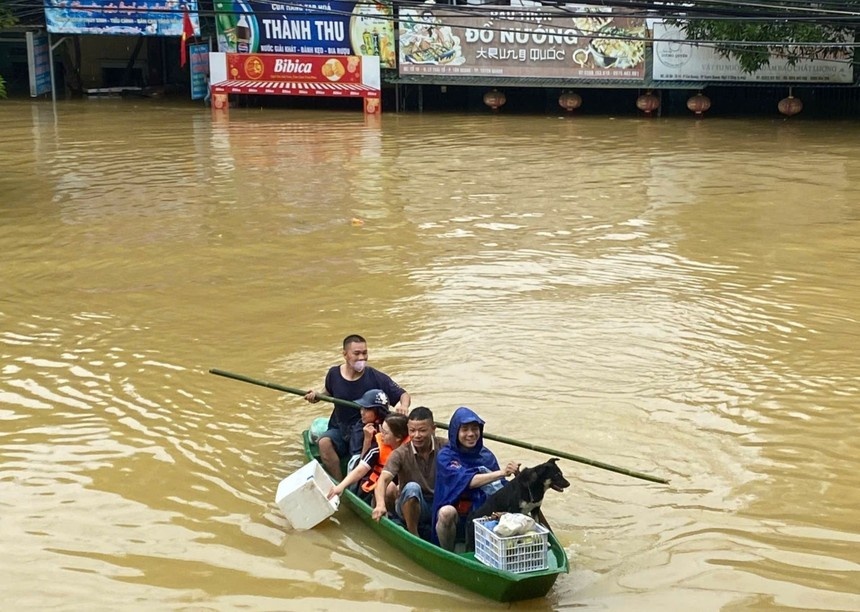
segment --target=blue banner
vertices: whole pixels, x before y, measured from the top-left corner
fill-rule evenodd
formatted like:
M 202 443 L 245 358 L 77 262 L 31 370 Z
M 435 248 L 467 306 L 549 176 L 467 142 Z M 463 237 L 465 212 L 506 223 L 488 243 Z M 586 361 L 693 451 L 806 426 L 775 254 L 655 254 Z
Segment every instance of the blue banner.
M 51 92 L 52 87 L 50 67 L 51 57 L 51 51 L 49 45 L 48 35 L 44 33 L 26 32 L 30 88 L 30 96 L 34 97 Z
M 47 28 L 50 33 L 167 36 L 181 36 L 183 29 L 183 8 L 187 6 L 195 35 L 199 35 L 200 30 L 197 12 L 197 0 L 132 0 L 128 2 L 121 0 L 44 0 Z
M 209 83 L 209 48 L 207 43 L 197 43 L 188 46 L 190 61 L 191 89 L 191 100 L 204 99 L 208 91 Z
M 381 67 L 395 68 L 396 64 L 394 40 L 393 10 L 391 4 L 351 0 L 272 2 L 263 2 L 243 0 L 215 0 L 216 24 L 219 51 L 231 53 L 258 53 L 379 56 Z

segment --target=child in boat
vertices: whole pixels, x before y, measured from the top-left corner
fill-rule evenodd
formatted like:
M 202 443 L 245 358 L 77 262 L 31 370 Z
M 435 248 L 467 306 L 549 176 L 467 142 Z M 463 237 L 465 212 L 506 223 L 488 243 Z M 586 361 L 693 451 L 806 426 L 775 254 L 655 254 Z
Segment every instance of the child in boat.
M 330 490 L 327 497 L 330 499 L 336 495 L 341 495 L 345 489 L 357 484 L 352 490 L 362 499 L 370 504 L 373 499 L 374 491 L 377 481 L 390 453 L 408 440 L 407 416 L 398 414 L 386 416 L 379 433 L 374 436 L 369 450 L 341 482 Z M 390 483 L 390 494 L 386 494 L 386 501 L 393 502 L 396 489 L 396 485 Z
M 356 461 L 367 453 L 371 446 L 374 436 L 379 433 L 382 423 L 389 414 L 390 405 L 387 394 L 379 389 L 371 389 L 355 402 L 361 406 L 359 421 L 353 424 L 349 439 L 349 469 L 353 468 Z

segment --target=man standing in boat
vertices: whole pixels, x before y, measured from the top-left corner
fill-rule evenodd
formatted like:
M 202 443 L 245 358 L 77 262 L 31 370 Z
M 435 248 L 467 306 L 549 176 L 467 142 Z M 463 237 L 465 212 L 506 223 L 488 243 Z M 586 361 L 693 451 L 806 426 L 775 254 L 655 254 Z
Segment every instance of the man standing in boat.
M 387 514 L 385 495 L 389 483 L 396 477 L 399 487 L 399 493 L 395 506 L 396 513 L 405 524 L 408 531 L 414 535 L 430 539 L 430 524 L 436 475 L 437 451 L 447 444 L 447 439 L 435 436 L 435 423 L 433 415 L 429 408 L 420 406 L 410 412 L 407 426 L 410 439 L 391 453 L 379 476 L 375 490 L 375 505 L 371 515 L 377 521 Z
M 368 355 L 367 342 L 362 336 L 355 334 L 346 337 L 343 341 L 343 351 L 344 363 L 330 367 L 325 377 L 323 394 L 339 399 L 354 401 L 372 389 L 380 389 L 387 394 L 391 405 L 401 414 L 407 414 L 411 400 L 409 394 L 386 374 L 367 365 Z M 321 435 L 319 441 L 320 458 L 327 472 L 338 481 L 343 478 L 340 459 L 347 456 L 349 452 L 349 436 L 353 426 L 360 418 L 360 411 L 355 408 L 336 404 L 329 419 L 328 430 Z M 304 397 L 310 404 L 318 401 L 318 393 L 311 389 Z

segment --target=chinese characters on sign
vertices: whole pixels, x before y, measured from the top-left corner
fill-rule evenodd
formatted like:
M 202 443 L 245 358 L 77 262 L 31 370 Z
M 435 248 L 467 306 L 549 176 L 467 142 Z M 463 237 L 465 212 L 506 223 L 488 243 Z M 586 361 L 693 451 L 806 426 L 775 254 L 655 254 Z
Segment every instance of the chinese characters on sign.
M 626 17 L 622 12 L 616 14 L 561 11 L 540 7 L 521 9 L 502 7 L 471 7 L 469 16 L 449 9 L 424 6 L 417 9 L 401 9 L 400 14 L 400 75 L 431 74 L 533 78 L 602 79 L 643 80 L 645 73 L 645 24 L 643 19 Z

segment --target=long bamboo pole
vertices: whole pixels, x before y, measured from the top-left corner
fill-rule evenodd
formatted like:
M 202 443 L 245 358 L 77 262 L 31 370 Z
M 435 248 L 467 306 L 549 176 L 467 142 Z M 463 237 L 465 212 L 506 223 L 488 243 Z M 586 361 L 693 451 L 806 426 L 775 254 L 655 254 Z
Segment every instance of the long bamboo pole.
M 509 438 L 488 433 L 484 431 L 483 438 L 550 455 L 644 480 L 661 484 L 669 484 L 668 480 L 639 472 L 611 465 L 603 462 Z M 284 392 L 302 396 L 307 395 L 307 390 L 300 389 L 260 380 L 214 368 L 208 371 L 216 375 Z M 324 401 L 357 409 L 362 407 L 355 402 L 341 399 L 317 393 L 317 399 Z M 449 429 L 447 424 L 436 421 L 435 426 L 445 429 Z

